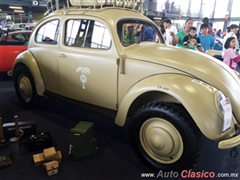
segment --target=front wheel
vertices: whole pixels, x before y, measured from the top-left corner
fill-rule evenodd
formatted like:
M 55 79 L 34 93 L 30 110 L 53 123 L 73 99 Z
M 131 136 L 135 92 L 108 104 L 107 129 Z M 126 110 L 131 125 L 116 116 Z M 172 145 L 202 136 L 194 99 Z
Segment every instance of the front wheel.
M 37 94 L 34 80 L 32 75 L 30 71 L 27 67 L 23 66 L 18 66 L 20 67 L 16 67 L 13 78 L 14 78 L 14 85 L 16 93 L 19 99 L 22 104 L 28 107 L 33 106 L 38 102 L 39 98 L 39 97 Z
M 137 110 L 137 112 L 133 115 L 131 124 L 129 129 L 131 141 L 134 148 L 137 154 L 142 161 L 147 165 L 157 170 L 161 170 L 170 171 L 174 170 L 179 171 L 186 169 L 191 169 L 196 163 L 201 153 L 202 142 L 201 137 L 201 132 L 193 121 L 190 116 L 182 106 L 174 103 L 162 102 L 151 102 Z

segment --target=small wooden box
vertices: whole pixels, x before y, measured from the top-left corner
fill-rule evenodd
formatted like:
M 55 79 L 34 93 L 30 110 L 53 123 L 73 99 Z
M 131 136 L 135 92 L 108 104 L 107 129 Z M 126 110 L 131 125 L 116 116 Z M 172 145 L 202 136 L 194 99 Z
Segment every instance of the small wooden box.
M 34 163 L 36 167 L 43 165 L 44 163 L 49 161 L 50 160 L 46 160 L 44 156 L 44 153 L 40 153 L 38 154 L 34 154 L 33 157 Z M 55 156 L 54 154 L 54 156 L 50 159 L 52 160 L 55 160 L 59 162 L 57 163 L 61 163 L 62 159 L 62 155 L 61 151 L 57 151 Z
M 34 154 L 33 157 L 34 163 L 36 167 L 39 166 L 40 166 L 45 162 L 44 155 L 43 153 L 38 153 L 40 154 Z
M 56 160 L 52 161 L 51 161 L 43 164 L 43 166 L 48 176 L 51 176 L 58 173 L 58 169 L 59 165 L 58 161 L 54 161 Z
M 57 151 L 56 155 L 54 160 L 57 160 L 60 164 L 62 160 L 62 155 L 61 151 Z
M 55 147 L 49 147 L 51 148 L 47 148 L 43 150 L 44 155 L 44 159 L 47 161 L 54 160 L 55 157 L 57 153 Z

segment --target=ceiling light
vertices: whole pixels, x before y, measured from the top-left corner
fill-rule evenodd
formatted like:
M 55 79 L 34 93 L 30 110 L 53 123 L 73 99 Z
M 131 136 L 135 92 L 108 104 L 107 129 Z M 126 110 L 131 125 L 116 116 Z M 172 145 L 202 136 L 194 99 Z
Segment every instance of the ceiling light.
M 158 17 L 154 17 L 153 19 L 157 19 L 161 20 L 163 18 Z
M 22 10 L 14 10 L 14 12 L 24 13 L 24 11 Z
M 22 7 L 13 6 L 9 6 L 9 8 L 14 9 L 22 9 Z

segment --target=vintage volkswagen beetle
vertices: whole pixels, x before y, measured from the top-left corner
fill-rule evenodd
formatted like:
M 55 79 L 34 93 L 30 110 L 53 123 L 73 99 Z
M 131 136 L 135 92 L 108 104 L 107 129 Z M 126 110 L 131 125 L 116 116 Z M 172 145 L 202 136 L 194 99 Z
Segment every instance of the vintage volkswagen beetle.
M 138 2 L 133 6 L 126 8 L 129 1 L 125 1 L 125 7 L 116 7 L 121 1 L 114 1 L 114 7 L 105 6 L 109 1 L 96 1 L 93 8 L 84 8 L 78 5 L 87 5 L 82 2 L 72 0 L 69 7 L 59 9 L 51 6 L 55 10 L 39 22 L 33 32 L 28 45 L 28 50 L 22 53 L 16 58 L 12 71 L 16 92 L 19 99 L 24 105 L 29 106 L 35 105 L 38 101 L 40 96 L 46 96 L 67 101 L 91 111 L 114 119 L 116 124 L 120 126 L 124 125 L 128 116 L 132 119 L 129 130 L 131 141 L 136 152 L 143 162 L 156 169 L 173 170 L 191 169 L 196 163 L 201 153 L 202 141 L 202 134 L 212 140 L 219 142 L 218 147 L 222 149 L 234 148 L 240 144 L 239 126 L 240 120 L 240 75 L 229 68 L 222 62 L 206 54 L 198 52 L 165 45 L 163 38 L 155 24 L 139 12 Z M 158 36 L 158 44 L 154 41 Z

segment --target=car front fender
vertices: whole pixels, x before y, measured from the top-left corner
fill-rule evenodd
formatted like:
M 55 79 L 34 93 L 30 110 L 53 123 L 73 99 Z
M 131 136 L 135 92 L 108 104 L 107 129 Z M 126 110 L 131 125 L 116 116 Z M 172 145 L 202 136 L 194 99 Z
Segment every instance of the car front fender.
M 36 87 L 37 94 L 41 96 L 44 92 L 45 90 L 45 86 L 40 70 L 38 65 L 34 57 L 30 51 L 26 50 L 18 55 L 14 62 L 13 67 L 12 75 L 14 76 L 14 69 L 20 65 L 25 65 L 30 71 L 34 79 Z
M 168 95 L 174 98 L 177 102 L 181 103 L 191 116 L 203 134 L 207 137 L 212 140 L 219 140 L 224 139 L 231 136 L 235 132 L 233 122 L 230 130 L 223 134 L 222 133 L 223 124 L 223 120 L 220 116 L 217 109 L 214 94 L 217 90 L 217 89 L 203 82 L 187 76 L 178 74 L 166 74 L 162 75 L 158 75 L 150 77 L 138 82 L 128 91 L 120 103 L 117 115 L 115 119 L 115 123 L 120 126 L 124 126 L 128 112 L 133 102 L 140 96 L 145 93 L 154 92 L 160 92 Z

